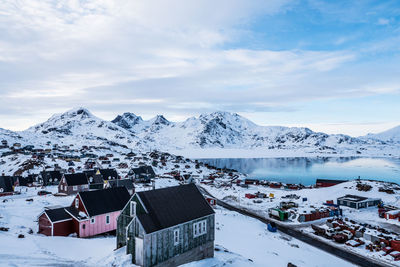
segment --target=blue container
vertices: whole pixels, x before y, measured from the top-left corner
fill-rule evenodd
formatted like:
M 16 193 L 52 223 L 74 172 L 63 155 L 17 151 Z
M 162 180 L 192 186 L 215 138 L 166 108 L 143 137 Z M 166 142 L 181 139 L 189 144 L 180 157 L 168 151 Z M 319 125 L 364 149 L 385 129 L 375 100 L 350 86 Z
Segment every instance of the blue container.
M 268 222 L 267 229 L 271 232 L 277 232 L 277 228 L 275 223 L 273 222 L 269 223 Z

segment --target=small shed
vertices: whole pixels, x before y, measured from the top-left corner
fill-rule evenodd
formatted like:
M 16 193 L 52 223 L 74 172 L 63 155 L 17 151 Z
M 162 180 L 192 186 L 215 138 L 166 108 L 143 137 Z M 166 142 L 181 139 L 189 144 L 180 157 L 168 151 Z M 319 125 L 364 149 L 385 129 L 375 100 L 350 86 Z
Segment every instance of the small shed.
M 363 197 L 355 195 L 346 195 L 337 199 L 337 204 L 340 205 L 349 207 L 357 209 L 370 207 L 379 205 L 382 202 L 380 198 L 371 198 Z
M 49 236 L 67 236 L 73 232 L 72 217 L 67 213 L 63 207 L 59 208 L 49 209 L 44 210 L 38 217 L 39 227 L 38 233 L 43 234 Z

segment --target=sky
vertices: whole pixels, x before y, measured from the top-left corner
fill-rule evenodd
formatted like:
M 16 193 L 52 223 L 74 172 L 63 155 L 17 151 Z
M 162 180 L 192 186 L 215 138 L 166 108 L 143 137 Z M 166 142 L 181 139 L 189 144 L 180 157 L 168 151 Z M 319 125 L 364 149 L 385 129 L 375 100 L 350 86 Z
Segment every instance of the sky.
M 159 0 L 138 1 L 134 0 L 1 0 L 0 5 L 0 127 L 13 130 L 23 130 L 48 118 L 53 115 L 82 105 L 99 117 L 109 120 L 124 112 L 131 112 L 148 119 L 160 113 L 172 121 L 181 121 L 191 116 L 219 110 L 238 113 L 261 125 L 305 126 L 317 131 L 348 134 L 354 136 L 380 132 L 400 124 L 400 1 L 393 1 L 251 0 Z

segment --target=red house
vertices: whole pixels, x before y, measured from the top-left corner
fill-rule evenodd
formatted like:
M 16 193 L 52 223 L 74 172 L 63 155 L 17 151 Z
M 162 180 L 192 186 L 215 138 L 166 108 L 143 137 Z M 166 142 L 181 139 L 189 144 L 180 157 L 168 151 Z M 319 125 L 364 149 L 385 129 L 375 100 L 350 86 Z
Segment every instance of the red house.
M 60 182 L 58 186 L 58 191 L 59 193 L 63 193 L 69 195 L 76 194 L 76 193 L 89 190 L 89 182 L 86 173 L 77 173 L 73 174 L 64 174 L 62 177 Z
M 69 207 L 45 210 L 39 217 L 39 233 L 51 236 L 66 236 L 72 233 L 76 233 L 78 237 L 88 237 L 116 230 L 116 221 L 121 211 L 130 198 L 130 195 L 125 187 L 116 187 L 107 189 L 91 191 L 79 192 Z
M 316 182 L 316 187 L 328 187 L 332 186 L 345 182 L 347 182 L 347 180 L 340 180 L 324 179 L 317 179 Z
M 66 212 L 64 208 L 57 208 L 53 209 L 47 209 L 40 214 L 38 218 L 39 224 L 39 229 L 38 233 L 43 234 L 49 236 L 67 236 L 72 233 L 73 233 L 72 228 L 72 217 Z

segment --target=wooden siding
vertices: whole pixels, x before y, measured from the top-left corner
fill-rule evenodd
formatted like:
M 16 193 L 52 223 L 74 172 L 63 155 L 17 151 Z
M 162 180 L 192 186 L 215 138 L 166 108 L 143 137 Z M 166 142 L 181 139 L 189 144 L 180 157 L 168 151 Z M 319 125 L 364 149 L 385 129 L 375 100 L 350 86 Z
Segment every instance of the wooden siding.
M 47 236 L 51 236 L 52 234 L 52 230 L 51 232 L 52 226 L 52 225 L 50 221 L 46 215 L 46 214 L 43 213 L 39 218 L 38 223 L 39 221 L 39 227 L 38 232 L 39 234 L 43 234 Z
M 214 227 L 215 223 L 215 218 L 213 214 L 208 216 L 173 227 L 149 234 L 144 234 L 144 266 L 154 266 L 163 262 L 175 256 L 182 254 L 195 248 L 210 242 L 213 242 L 215 238 L 215 231 Z M 200 236 L 194 238 L 193 231 L 193 224 L 203 220 L 207 220 L 207 232 Z M 128 242 L 128 253 L 132 254 L 135 260 L 134 238 L 130 238 Z M 135 224 L 139 225 L 138 227 L 130 227 L 130 231 L 134 230 L 135 236 L 139 236 L 141 228 L 139 224 L 136 219 Z M 179 244 L 174 246 L 174 230 L 179 228 Z M 133 244 L 129 244 L 130 241 Z
M 60 183 L 58 185 L 58 192 L 60 193 L 64 193 L 68 195 L 76 194 L 80 192 L 87 191 L 89 190 L 89 186 L 88 184 L 82 185 L 77 185 L 77 190 L 75 190 L 74 191 L 73 186 L 68 186 L 68 184 L 66 182 L 65 178 L 62 178 Z
M 87 237 L 96 235 L 116 230 L 117 224 L 117 217 L 119 216 L 120 212 L 121 211 L 117 211 L 115 212 L 109 213 L 96 216 L 92 217 L 87 221 L 81 222 L 80 225 L 80 237 Z M 106 216 L 109 215 L 110 217 L 110 223 L 106 225 Z M 95 223 L 92 224 L 90 221 L 91 218 L 95 218 Z M 82 224 L 86 224 L 85 228 L 84 230 Z
M 53 236 L 67 236 L 74 232 L 73 226 L 72 219 L 70 219 L 65 221 L 59 222 L 55 222 L 53 225 Z
M 144 213 L 144 209 L 141 204 L 137 197 L 136 193 L 126 205 L 121 212 L 120 216 L 117 219 L 117 232 L 116 230 L 117 238 L 117 248 L 123 247 L 123 246 L 127 245 L 127 240 L 126 231 L 127 227 L 132 220 L 133 218 L 129 215 L 131 214 L 130 205 L 131 201 L 135 201 L 137 203 L 136 208 L 136 213 L 139 214 Z

